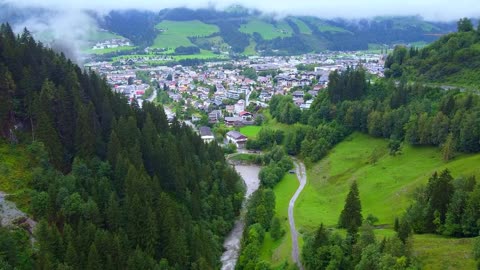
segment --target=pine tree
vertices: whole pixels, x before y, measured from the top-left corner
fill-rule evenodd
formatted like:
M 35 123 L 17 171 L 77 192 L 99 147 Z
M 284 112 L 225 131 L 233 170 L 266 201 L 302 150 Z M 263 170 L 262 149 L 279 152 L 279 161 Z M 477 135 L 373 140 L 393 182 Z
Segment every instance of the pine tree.
M 456 148 L 455 145 L 456 144 L 452 133 L 450 133 L 447 137 L 441 148 L 442 150 L 442 156 L 444 161 L 450 161 L 455 155 Z
M 89 103 L 87 107 L 84 106 L 80 106 L 76 124 L 77 130 L 76 129 L 75 145 L 75 149 L 77 153 L 77 156 L 84 158 L 87 160 L 95 153 L 95 146 L 96 140 L 94 127 L 93 123 L 94 123 L 94 108 L 92 103 Z
M 14 101 L 13 99 L 16 87 L 10 72 L 4 68 L 0 66 L 0 135 L 4 136 L 10 134 L 10 129 L 13 124 L 13 117 Z
M 358 188 L 356 181 L 354 181 L 350 187 L 350 191 L 346 199 L 344 208 L 341 213 L 338 224 L 339 229 L 340 228 L 350 229 L 354 230 L 361 226 L 362 222 L 361 205 Z
M 94 243 L 92 243 L 89 250 L 87 264 L 87 270 L 102 270 L 102 268 L 99 254 L 98 253 L 97 249 Z

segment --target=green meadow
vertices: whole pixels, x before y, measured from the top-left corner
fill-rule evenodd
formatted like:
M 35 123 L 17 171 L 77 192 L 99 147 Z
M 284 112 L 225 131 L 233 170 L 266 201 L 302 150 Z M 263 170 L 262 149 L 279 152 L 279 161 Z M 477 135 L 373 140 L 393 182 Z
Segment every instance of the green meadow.
M 300 33 L 308 35 L 310 35 L 312 34 L 312 30 L 310 29 L 306 23 L 301 20 L 297 18 L 291 17 L 293 18 L 289 18 L 290 20 L 296 24 L 299 29 Z
M 403 145 L 401 154 L 394 156 L 389 155 L 387 146 L 388 140 L 374 138 L 360 133 L 355 133 L 336 146 L 327 157 L 307 170 L 308 182 L 295 207 L 295 220 L 300 233 L 312 231 L 322 223 L 333 228 L 336 225 L 351 183 L 354 179 L 358 183 L 364 218 L 370 214 L 377 217 L 383 230 L 376 230 L 377 234 L 389 236 L 394 233 L 391 229 L 395 218 L 402 215 L 411 202 L 411 193 L 419 186 L 427 183 L 429 177 L 436 171 L 440 171 L 448 168 L 454 177 L 474 175 L 480 177 L 480 155 L 460 155 L 450 162 L 443 162 L 439 149 L 432 147 L 416 147 Z M 447 264 L 453 255 L 449 255 L 447 251 L 450 245 L 458 246 L 459 250 L 463 250 L 462 257 L 457 258 L 463 260 L 462 266 L 467 266 L 472 263 L 471 252 L 471 241 L 467 239 L 450 239 L 442 237 L 429 235 L 414 235 L 414 255 L 420 259 L 425 265 L 426 269 L 437 269 L 435 265 Z M 429 246 L 434 246 L 439 252 L 429 251 Z M 444 269 L 469 269 L 453 267 Z
M 203 37 L 211 35 L 218 32 L 219 28 L 215 25 L 206 24 L 197 20 L 189 21 L 172 21 L 166 20 L 156 25 L 156 29 L 163 31 L 156 38 L 154 42 L 153 48 L 176 48 L 182 46 L 195 46 L 187 37 Z
M 289 25 L 285 22 L 280 22 L 275 25 L 261 20 L 253 19 L 255 20 L 251 20 L 246 24 L 241 25 L 240 32 L 248 34 L 252 34 L 256 32 L 261 35 L 263 39 L 267 40 L 271 40 L 280 37 L 288 37 L 292 36 L 293 31 Z
M 241 128 L 240 127 L 240 132 L 246 136 L 250 139 L 255 139 L 257 136 L 262 127 L 260 126 L 246 126 Z

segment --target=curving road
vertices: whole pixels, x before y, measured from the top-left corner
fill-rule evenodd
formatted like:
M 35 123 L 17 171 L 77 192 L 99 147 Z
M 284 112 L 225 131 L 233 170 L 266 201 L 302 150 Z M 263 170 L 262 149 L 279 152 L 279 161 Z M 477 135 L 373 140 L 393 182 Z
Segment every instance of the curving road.
M 299 256 L 298 232 L 296 229 L 294 217 L 294 206 L 296 201 L 300 194 L 303 190 L 305 186 L 307 181 L 307 177 L 306 173 L 305 166 L 302 162 L 298 160 L 294 160 L 296 174 L 299 181 L 300 185 L 291 199 L 289 203 L 288 212 L 288 216 L 290 227 L 291 234 L 292 238 L 292 256 L 293 260 L 301 270 L 304 270 L 302 265 Z

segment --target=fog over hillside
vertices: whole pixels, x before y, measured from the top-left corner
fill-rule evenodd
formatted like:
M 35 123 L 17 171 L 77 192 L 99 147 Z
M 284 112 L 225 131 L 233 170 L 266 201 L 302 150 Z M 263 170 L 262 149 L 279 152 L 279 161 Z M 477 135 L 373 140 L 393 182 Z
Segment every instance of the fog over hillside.
M 157 11 L 166 8 L 186 7 L 191 8 L 209 8 L 224 9 L 233 5 L 241 5 L 250 9 L 257 9 L 268 14 L 291 15 L 301 15 L 318 16 L 324 18 L 366 18 L 374 16 L 393 16 L 420 15 L 426 19 L 438 21 L 455 20 L 461 17 L 480 17 L 480 9 L 471 8 L 478 5 L 478 0 L 462 0 L 458 1 L 440 0 L 416 0 L 394 1 L 372 0 L 340 0 L 334 1 L 320 0 L 316 1 L 308 0 L 285 1 L 269 0 L 260 1 L 252 0 L 192 0 L 160 1 L 142 0 L 138 1 L 122 0 L 107 0 L 97 1 L 93 0 L 77 1 L 47 0 L 4 0 L 4 2 L 23 7 L 40 7 L 65 10 L 94 10 L 100 12 L 107 12 L 111 10 L 136 9 Z
M 410 0 L 396 2 L 375 0 L 358 1 L 354 0 L 324 1 L 301 0 L 293 1 L 278 1 L 228 0 L 224 1 L 214 0 L 207 1 L 203 0 L 155 1 L 104 0 L 100 1 L 87 0 L 83 1 L 42 0 L 0 0 L 0 22 L 9 21 L 18 34 L 26 27 L 40 40 L 51 46 L 58 46 L 72 58 L 77 59 L 90 31 L 96 29 L 105 16 L 112 11 L 125 11 L 134 9 L 145 11 L 150 11 L 153 15 L 162 9 L 184 7 L 193 9 L 208 8 L 220 11 L 227 10 L 232 10 L 232 6 L 240 6 L 251 11 L 258 11 L 264 15 L 279 19 L 292 15 L 297 16 L 313 16 L 326 19 L 345 19 L 354 23 L 359 19 L 368 19 L 378 16 L 418 16 L 431 21 L 455 21 L 461 17 L 480 17 L 480 10 L 471 8 L 479 0 L 466 0 L 453 2 L 445 0 L 428 0 L 424 1 Z

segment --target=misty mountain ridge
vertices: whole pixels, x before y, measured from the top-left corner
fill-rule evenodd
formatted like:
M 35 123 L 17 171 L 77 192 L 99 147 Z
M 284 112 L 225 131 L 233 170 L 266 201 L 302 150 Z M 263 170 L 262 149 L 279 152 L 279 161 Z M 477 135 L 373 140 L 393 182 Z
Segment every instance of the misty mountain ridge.
M 418 16 L 386 16 L 361 19 L 322 19 L 322 13 L 318 17 L 308 16 L 280 16 L 274 13 L 267 14 L 260 11 L 237 5 L 223 10 L 208 8 L 195 9 L 183 8 L 164 9 L 158 12 L 133 10 L 103 12 L 85 11 L 80 15 L 68 14 L 68 19 L 62 14 L 39 8 L 21 9 L 5 4 L 0 13 L 0 21 L 11 23 L 17 32 L 27 26 L 39 40 L 49 43 L 44 36 L 62 37 L 63 41 L 67 40 L 75 44 L 73 51 L 85 51 L 99 40 L 92 38 L 92 29 L 103 29 L 129 40 L 140 49 L 148 47 L 173 51 L 179 47 L 196 47 L 203 51 L 218 53 L 228 51 L 235 54 L 252 55 L 256 54 L 269 55 L 287 55 L 308 53 L 329 50 L 364 50 L 399 44 L 423 44 L 435 41 L 439 36 L 454 31 L 456 26 L 455 22 L 435 22 L 427 21 Z M 189 28 L 195 33 L 199 26 L 198 21 L 201 25 L 213 29 L 206 32 L 199 32 L 198 36 L 191 36 L 187 33 L 181 37 L 173 35 L 166 37 L 172 29 L 162 29 L 162 23 L 167 22 L 172 27 L 177 27 L 174 22 L 182 22 L 180 32 Z M 183 41 L 170 48 L 170 42 L 161 42 L 166 39 L 175 40 L 183 37 Z M 61 17 L 61 23 L 57 23 L 56 17 Z M 41 20 L 42 30 L 37 29 Z

